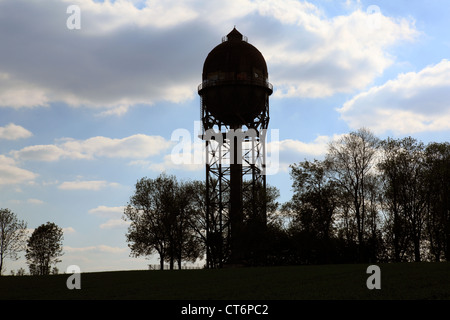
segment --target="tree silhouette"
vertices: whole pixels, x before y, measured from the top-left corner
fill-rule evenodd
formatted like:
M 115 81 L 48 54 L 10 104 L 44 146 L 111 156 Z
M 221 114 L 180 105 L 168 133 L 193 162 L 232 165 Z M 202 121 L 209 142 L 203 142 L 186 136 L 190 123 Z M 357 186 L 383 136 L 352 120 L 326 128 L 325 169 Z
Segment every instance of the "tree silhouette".
M 450 261 L 450 143 L 431 143 L 426 147 L 425 154 L 425 164 L 426 168 L 425 177 L 426 202 L 426 230 L 430 246 L 430 252 L 435 261 L 440 261 L 443 255 L 447 261 Z
M 268 228 L 274 227 L 271 223 L 277 213 L 279 205 L 276 199 L 280 196 L 279 191 L 276 187 L 268 185 L 264 188 L 261 183 L 256 183 L 252 188 L 246 187 L 251 185 L 252 181 L 244 181 L 243 194 L 243 234 L 242 245 L 244 249 L 244 263 L 248 265 L 257 265 L 266 264 L 268 249 L 272 240 L 268 236 Z
M 401 252 L 411 248 L 408 244 L 410 240 L 413 246 L 414 260 L 418 262 L 421 258 L 420 248 L 424 229 L 425 219 L 426 200 L 424 154 L 424 145 L 415 139 L 410 137 L 399 140 L 388 139 L 382 143 L 385 152 L 385 159 L 378 165 L 384 174 L 386 186 L 385 193 L 386 201 L 389 201 L 390 214 L 392 215 L 392 232 L 395 257 L 395 261 L 401 261 Z
M 62 229 L 53 223 L 48 222 L 43 224 L 34 230 L 27 243 L 26 258 L 30 269 L 30 273 L 34 275 L 49 275 L 51 264 L 55 264 L 62 261 L 57 259 L 63 255 L 62 248 L 63 233 Z
M 17 259 L 17 253 L 26 249 L 26 232 L 27 224 L 23 221 L 18 220 L 16 215 L 8 209 L 0 209 L 0 277 L 4 269 L 4 259 L 6 258 Z
M 280 192 L 275 187 L 246 188 L 247 181 L 243 181 L 243 193 L 242 250 L 245 254 L 244 263 L 249 265 L 266 264 L 295 264 L 412 261 L 435 260 L 450 260 L 450 143 L 430 143 L 426 146 L 421 142 L 409 137 L 397 140 L 389 138 L 381 141 L 366 128 L 350 133 L 331 143 L 323 160 L 304 161 L 290 165 L 293 197 L 280 207 L 277 201 Z M 169 177 L 163 174 L 156 179 L 141 179 L 136 185 L 136 191 L 124 213 L 131 222 L 127 238 L 134 255 L 148 255 L 156 251 L 160 254 L 161 262 L 169 262 L 172 268 L 175 262 L 180 266 L 182 260 L 192 260 L 206 253 L 207 268 L 217 268 L 226 263 L 229 255 L 229 220 L 227 208 L 210 208 L 211 215 L 206 217 L 206 187 L 204 181 L 177 182 L 175 177 Z M 225 204 L 229 193 L 225 189 L 221 195 Z M 210 191 L 211 198 L 216 196 Z
M 279 247 L 285 252 L 285 262 L 292 263 L 355 262 L 397 261 L 450 260 L 450 143 L 431 143 L 426 146 L 421 142 L 411 137 L 396 140 L 389 138 L 380 142 L 369 130 L 361 129 L 331 143 L 324 160 L 305 161 L 291 166 L 291 177 L 293 181 L 293 198 L 282 206 L 282 210 L 290 219 L 286 227 L 275 232 Z
M 296 249 L 302 251 L 300 261 L 306 261 L 316 263 L 321 263 L 328 262 L 329 257 L 330 241 L 332 234 L 333 222 L 335 218 L 338 201 L 338 192 L 336 183 L 329 176 L 330 163 L 327 161 L 322 161 L 314 160 L 314 162 L 306 161 L 296 164 L 290 166 L 291 170 L 290 174 L 293 181 L 292 187 L 294 192 L 292 199 L 283 206 L 283 210 L 289 213 L 293 220 L 290 229 L 291 234 L 296 237 L 303 243 Z
M 163 269 L 165 260 L 169 262 L 171 270 L 176 260 L 180 269 L 182 260 L 189 260 L 194 261 L 202 255 L 202 249 L 190 222 L 190 216 L 195 212 L 192 208 L 193 195 L 192 188 L 189 183 L 179 183 L 174 176 L 161 175 L 155 179 L 143 178 L 137 182 L 135 192 L 124 212 L 124 219 L 131 221 L 126 237 L 133 256 L 149 256 L 155 251 L 159 254 L 161 270 Z
M 335 176 L 335 180 L 340 186 L 345 198 L 350 200 L 348 208 L 355 218 L 356 222 L 356 231 L 359 254 L 359 259 L 363 261 L 365 253 L 365 225 L 367 217 L 367 206 L 366 201 L 368 197 L 368 181 L 375 165 L 376 156 L 376 152 L 379 140 L 373 133 L 363 128 L 346 135 L 336 141 L 330 143 L 327 156 L 327 160 L 330 164 L 330 169 Z

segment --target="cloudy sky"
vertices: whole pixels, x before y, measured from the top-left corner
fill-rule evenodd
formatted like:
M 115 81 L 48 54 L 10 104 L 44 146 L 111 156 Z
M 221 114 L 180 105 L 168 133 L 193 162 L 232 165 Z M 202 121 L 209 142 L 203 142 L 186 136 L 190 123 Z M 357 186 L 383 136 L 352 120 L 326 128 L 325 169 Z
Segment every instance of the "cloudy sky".
M 197 88 L 206 56 L 234 26 L 264 55 L 269 69 L 269 81 L 275 86 L 270 101 L 269 143 L 279 149 L 277 170 L 267 177 L 268 183 L 281 189 L 280 203 L 288 200 L 292 194 L 288 165 L 305 159 L 322 158 L 331 139 L 362 127 L 370 128 L 379 138 L 412 136 L 426 143 L 449 141 L 450 133 L 450 7 L 447 1 L 364 1 L 230 0 L 224 1 L 176 0 L 0 0 L 0 208 L 9 208 L 32 229 L 50 220 L 64 229 L 64 255 L 58 267 L 63 273 L 68 265 L 76 264 L 84 271 L 145 269 L 149 263 L 159 263 L 156 257 L 149 260 L 130 258 L 125 236 L 127 225 L 121 218 L 123 210 L 133 192 L 136 181 L 145 176 L 152 178 L 164 171 L 181 179 L 204 179 L 204 166 L 196 162 L 181 164 L 173 159 L 174 150 L 180 150 L 180 140 L 192 142 L 192 160 L 196 151 L 200 103 Z M 8 270 L 27 267 L 23 258 L 16 262 L 6 261 Z M 73 4 L 80 9 L 80 29 L 76 28 L 76 11 L 67 10 Z

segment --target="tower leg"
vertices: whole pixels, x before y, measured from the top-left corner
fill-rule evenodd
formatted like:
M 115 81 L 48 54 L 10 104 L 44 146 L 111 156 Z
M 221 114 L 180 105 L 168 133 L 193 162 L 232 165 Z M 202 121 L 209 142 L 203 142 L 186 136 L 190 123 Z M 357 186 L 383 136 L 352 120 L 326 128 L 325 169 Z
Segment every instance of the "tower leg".
M 242 240 L 243 232 L 243 210 L 242 206 L 243 200 L 243 190 L 242 186 L 243 182 L 242 175 L 242 149 L 240 137 L 234 136 L 230 142 L 233 150 L 230 167 L 230 233 L 230 248 L 231 254 L 229 263 L 233 265 L 238 265 L 243 263 L 244 254 L 243 249 L 244 245 Z
M 242 165 L 237 164 L 231 165 L 230 172 L 230 218 L 230 252 L 231 250 L 230 259 L 230 264 L 241 264 L 243 257 L 243 250 L 242 235 L 243 229 L 242 194 Z

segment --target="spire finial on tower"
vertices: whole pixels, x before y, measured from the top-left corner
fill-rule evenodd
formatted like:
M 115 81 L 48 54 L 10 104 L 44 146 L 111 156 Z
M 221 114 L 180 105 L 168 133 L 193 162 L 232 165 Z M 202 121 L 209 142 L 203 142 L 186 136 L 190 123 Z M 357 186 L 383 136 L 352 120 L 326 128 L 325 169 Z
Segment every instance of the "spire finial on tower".
M 227 35 L 227 39 L 230 40 L 237 40 L 242 41 L 243 39 L 243 35 L 234 27 L 232 31 Z

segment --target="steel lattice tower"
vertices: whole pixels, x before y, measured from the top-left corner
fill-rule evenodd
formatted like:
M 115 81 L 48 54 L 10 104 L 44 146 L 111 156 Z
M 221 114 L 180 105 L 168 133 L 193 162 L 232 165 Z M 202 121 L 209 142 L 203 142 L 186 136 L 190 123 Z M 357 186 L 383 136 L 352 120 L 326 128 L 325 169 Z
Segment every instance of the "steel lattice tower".
M 206 154 L 206 209 L 207 267 L 221 267 L 225 264 L 239 265 L 263 260 L 263 241 L 267 218 L 264 198 L 266 186 L 265 165 L 266 161 L 265 138 L 269 120 L 269 97 L 273 91 L 273 87 L 268 81 L 268 75 L 266 63 L 261 53 L 253 46 L 235 28 L 208 54 L 203 67 L 202 82 L 198 88 L 201 104 L 202 138 L 205 142 Z

